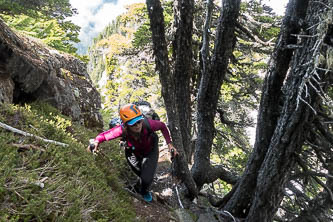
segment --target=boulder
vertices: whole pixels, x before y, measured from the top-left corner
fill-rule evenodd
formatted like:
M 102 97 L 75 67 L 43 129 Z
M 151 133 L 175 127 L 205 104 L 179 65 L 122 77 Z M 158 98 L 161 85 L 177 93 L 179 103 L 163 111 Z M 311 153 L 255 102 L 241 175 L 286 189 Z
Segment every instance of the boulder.
M 103 127 L 103 122 L 99 111 L 101 107 L 101 101 L 100 94 L 92 84 L 92 82 L 87 72 L 85 63 L 73 56 L 65 53 L 61 53 L 44 45 L 36 39 L 18 34 L 14 32 L 0 19 L 0 103 L 27 103 L 35 101 L 43 101 L 48 103 L 60 110 L 63 114 L 71 117 L 75 121 L 79 121 L 87 127 Z
M 8 76 L 1 76 L 1 73 L 0 76 L 0 103 L 10 103 L 13 101 L 14 83 L 10 77 Z

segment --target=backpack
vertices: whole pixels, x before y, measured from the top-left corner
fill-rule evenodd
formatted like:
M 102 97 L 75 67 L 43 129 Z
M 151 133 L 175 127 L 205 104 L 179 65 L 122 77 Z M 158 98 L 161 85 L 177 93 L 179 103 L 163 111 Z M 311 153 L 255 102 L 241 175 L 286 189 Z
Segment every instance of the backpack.
M 109 123 L 109 129 L 113 128 L 114 127 L 122 124 L 122 122 L 120 118 L 119 117 L 115 117 L 111 119 Z
M 150 103 L 146 101 L 139 101 L 132 103 L 134 104 L 139 108 L 145 118 L 150 119 L 156 120 L 160 120 L 160 118 L 156 112 L 152 108 Z M 115 117 L 111 119 L 109 123 L 109 129 L 110 129 L 118 125 L 121 125 L 122 123 L 121 119 L 119 117 Z M 149 125 L 148 121 L 147 122 Z M 150 126 L 149 127 L 150 129 Z
M 159 120 L 160 120 L 159 116 L 158 115 L 152 108 L 150 103 L 146 101 L 139 101 L 132 103 L 134 104 L 138 107 L 144 117 L 143 122 L 143 127 L 147 129 L 148 133 L 148 136 L 156 136 L 158 135 L 154 132 L 153 132 L 149 123 L 148 119 Z M 115 117 L 111 119 L 109 123 L 109 129 L 122 124 L 122 122 L 120 118 L 119 117 Z M 121 146 L 129 147 L 127 145 L 127 143 L 126 134 L 125 136 L 124 132 L 121 139 Z
M 149 102 L 145 101 L 139 101 L 132 103 L 135 104 L 146 118 L 156 120 L 160 120 L 160 117 L 158 115 L 151 106 L 151 104 Z

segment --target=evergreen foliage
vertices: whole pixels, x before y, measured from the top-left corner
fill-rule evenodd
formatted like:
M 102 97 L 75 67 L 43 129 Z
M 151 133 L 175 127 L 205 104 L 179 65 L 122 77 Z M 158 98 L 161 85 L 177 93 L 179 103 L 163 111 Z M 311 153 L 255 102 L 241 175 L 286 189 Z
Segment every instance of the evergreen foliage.
M 151 45 L 152 41 L 151 36 L 150 23 L 148 17 L 148 13 L 146 7 L 145 7 L 140 10 L 138 14 L 142 16 L 144 22 L 140 25 L 134 34 L 134 37 L 132 41 L 133 47 L 140 50 L 150 45 Z M 164 7 L 164 17 L 165 25 L 168 29 L 171 28 L 173 15 L 172 1 L 165 1 L 164 3 L 163 1 Z
M 65 23 L 65 18 L 70 17 L 76 13 L 76 9 L 72 8 L 69 0 L 20 0 L 16 1 L 8 0 L 0 0 L 0 13 L 14 16 L 16 15 L 20 15 L 24 14 L 30 17 L 40 18 L 41 16 L 50 19 L 55 19 L 61 24 L 65 26 L 69 23 Z
M 76 49 L 73 44 L 80 41 L 78 38 L 80 27 L 65 19 L 70 17 L 76 13 L 76 10 L 72 8 L 68 0 L 58 0 L 38 1 L 40 0 L 27 1 L 23 0 L 19 1 L 10 1 L 4 0 L 0 2 L 0 15 L 9 26 L 25 34 L 42 40 L 47 45 L 60 51 L 66 52 L 76 56 Z
M 44 19 L 42 17 L 38 18 L 34 18 L 25 15 L 15 16 L 16 17 L 3 15 L 3 17 L 8 26 L 19 31 L 24 34 L 40 39 L 47 45 L 60 51 L 66 52 L 74 55 L 77 50 L 72 44 L 79 42 L 78 36 L 79 28 L 71 23 L 67 22 L 68 31 L 54 19 L 50 20 Z

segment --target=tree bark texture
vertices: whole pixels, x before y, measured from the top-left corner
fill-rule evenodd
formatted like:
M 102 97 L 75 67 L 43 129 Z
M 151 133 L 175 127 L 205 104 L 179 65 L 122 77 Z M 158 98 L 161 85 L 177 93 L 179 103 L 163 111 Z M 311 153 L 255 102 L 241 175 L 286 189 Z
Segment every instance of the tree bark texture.
M 210 40 L 210 36 L 209 31 L 211 27 L 211 23 L 213 8 L 213 0 L 209 0 L 207 1 L 206 12 L 205 22 L 204 24 L 202 38 L 202 46 L 200 51 L 201 57 L 202 69 L 202 73 L 205 73 L 207 70 L 208 63 L 208 59 L 210 55 L 209 50 L 210 52 L 209 46 Z
M 177 73 L 171 71 L 169 63 L 167 46 L 165 37 L 165 33 L 163 11 L 159 0 L 147 0 L 146 3 L 149 15 L 152 34 L 154 56 L 155 54 L 156 69 L 158 72 L 162 87 L 162 96 L 163 96 L 167 112 L 169 128 L 170 130 L 173 142 L 179 153 L 176 159 L 176 175 L 182 179 L 189 191 L 191 197 L 197 196 L 197 188 L 188 168 L 187 162 L 184 150 L 185 150 L 181 130 L 184 126 L 182 128 L 180 119 L 183 118 L 186 123 L 185 118 L 187 114 L 180 111 L 177 102 L 181 100 L 177 98 L 182 91 L 178 87 L 187 87 L 175 82 L 181 74 L 182 67 L 178 67 Z M 178 54 L 176 57 L 179 60 L 187 54 L 179 49 Z M 190 44 L 187 33 L 184 40 L 176 40 L 180 43 Z M 184 100 L 188 100 L 189 98 L 186 93 L 180 97 Z M 182 25 L 189 26 L 190 24 L 185 22 L 181 22 Z M 186 75 L 180 78 L 185 78 L 190 75 L 190 70 Z M 185 83 L 186 84 L 190 83 L 188 79 Z M 182 101 L 185 103 L 189 103 L 189 101 Z M 180 65 L 180 60 L 176 64 Z M 183 15 L 184 11 L 179 14 Z M 179 38 L 183 37 L 178 34 Z M 183 8 L 182 10 L 188 10 Z M 186 30 L 188 30 L 187 26 Z
M 224 79 L 235 42 L 235 32 L 234 34 L 237 19 L 239 14 L 240 4 L 240 0 L 224 0 L 222 3 L 222 8 L 218 26 L 214 50 L 211 61 L 208 68 L 202 75 L 198 95 L 198 99 L 197 108 L 198 112 L 197 116 L 198 132 L 198 136 L 195 151 L 194 160 L 194 164 L 192 168 L 192 173 L 198 187 L 200 188 L 208 180 L 207 175 L 212 169 L 210 165 L 210 157 L 212 144 L 214 136 L 214 121 L 218 99 L 220 95 L 220 89 Z
M 295 35 L 301 31 L 300 22 L 305 19 L 305 14 L 304 9 L 308 5 L 308 0 L 291 0 L 288 6 L 283 22 L 279 36 L 269 63 L 269 69 L 265 78 L 262 93 L 257 124 L 256 140 L 255 141 L 254 150 L 251 155 L 248 162 L 244 173 L 241 178 L 233 189 L 234 193 L 231 198 L 223 208 L 240 217 L 245 217 L 248 212 L 253 197 L 259 171 L 268 149 L 273 134 L 276 128 L 278 119 L 281 114 L 281 107 L 283 104 L 283 95 L 282 88 L 284 79 L 285 80 L 294 49 L 287 49 L 287 45 L 293 45 L 297 43 L 297 38 Z
M 316 111 L 321 101 L 317 90 L 321 88 L 321 82 L 325 75 L 331 75 L 331 72 L 324 71 L 320 64 L 319 58 L 321 57 L 323 41 L 328 29 L 328 19 L 331 15 L 332 0 L 322 0 L 320 1 L 309 1 L 304 22 L 302 29 L 302 35 L 300 35 L 297 44 L 298 46 L 293 55 L 290 67 L 290 71 L 283 87 L 284 96 L 283 99 L 283 106 L 274 131 L 269 144 L 267 153 L 259 171 L 255 193 L 246 221 L 250 222 L 259 221 L 272 221 L 274 216 L 283 197 L 283 191 L 286 183 L 289 179 L 290 174 L 295 166 L 297 156 L 300 152 L 304 143 L 309 127 L 317 113 Z M 295 1 L 296 5 L 304 1 Z M 290 3 L 288 7 L 295 6 Z
M 180 131 L 182 135 L 182 139 L 185 155 L 187 162 L 190 158 L 191 152 L 190 153 L 191 145 L 191 113 L 190 82 L 192 75 L 192 63 L 193 59 L 192 50 L 193 18 L 194 1 L 192 0 L 174 0 L 174 25 L 176 29 L 175 35 L 173 43 L 173 59 L 175 63 L 174 72 L 174 81 L 175 86 L 176 102 L 179 116 L 180 126 Z

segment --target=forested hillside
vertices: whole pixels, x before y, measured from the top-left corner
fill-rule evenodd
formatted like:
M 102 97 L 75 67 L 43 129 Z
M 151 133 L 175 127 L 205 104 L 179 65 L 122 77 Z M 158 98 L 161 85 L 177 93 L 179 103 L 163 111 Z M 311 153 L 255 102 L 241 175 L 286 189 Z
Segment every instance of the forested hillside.
M 7 81 L 9 77 L 13 89 L 17 89 L 26 100 L 11 100 L 17 93 L 1 101 L 0 122 L 5 123 L 0 130 L 2 173 L 0 184 L 0 219 L 6 221 L 219 221 L 265 222 L 270 221 L 333 221 L 332 112 L 332 21 L 333 3 L 329 0 L 290 0 L 284 17 L 279 17 L 259 1 L 224 0 L 220 1 L 168 1 L 152 0 L 128 6 L 127 11 L 109 24 L 92 42 L 87 55 L 79 57 L 73 44 L 78 41 L 78 27 L 65 19 L 76 13 L 67 0 L 62 0 L 56 8 L 53 1 L 34 1 L 28 5 L 23 1 L 6 1 L 0 4 L 0 17 L 19 35 L 29 35 L 41 44 L 72 55 L 86 62 L 89 78 L 83 80 L 102 96 L 97 110 L 103 117 L 105 130 L 110 119 L 118 115 L 119 106 L 141 100 L 148 101 L 168 127 L 179 154 L 171 164 L 168 155 L 161 146 L 160 161 L 153 187 L 155 202 L 147 205 L 139 199 L 131 198 L 123 188 L 129 185 L 135 177 L 130 172 L 117 141 L 104 143 L 96 156 L 85 151 L 89 138 L 94 138 L 102 129 L 89 127 L 57 107 L 44 97 L 24 89 L 13 69 L 21 63 L 12 63 L 8 66 L 3 58 L 22 53 L 10 53 L 8 41 L 0 40 L 1 51 L 0 78 Z M 54 71 L 50 65 L 49 72 L 71 83 L 76 81 L 71 72 Z M 36 61 L 50 61 L 51 57 L 43 55 L 29 62 L 35 67 Z M 79 102 L 77 94 L 87 87 L 78 90 L 64 86 Z M 34 135 L 22 135 L 5 126 L 11 126 Z M 93 116 L 96 111 L 89 108 L 79 114 Z M 45 141 L 40 138 L 56 141 L 60 144 Z M 13 41 L 19 49 L 23 45 Z
M 135 101 L 145 100 L 153 104 L 154 108 L 161 116 L 165 116 L 165 112 L 160 90 L 160 85 L 153 61 L 153 57 L 150 45 L 151 45 L 149 26 L 145 4 L 142 3 L 129 6 L 127 12 L 120 16 L 108 26 L 94 40 L 88 51 L 89 56 L 88 71 L 94 83 L 101 93 L 102 97 L 102 103 L 107 116 L 117 115 L 118 109 L 120 105 Z M 169 10 L 172 10 L 169 5 Z

